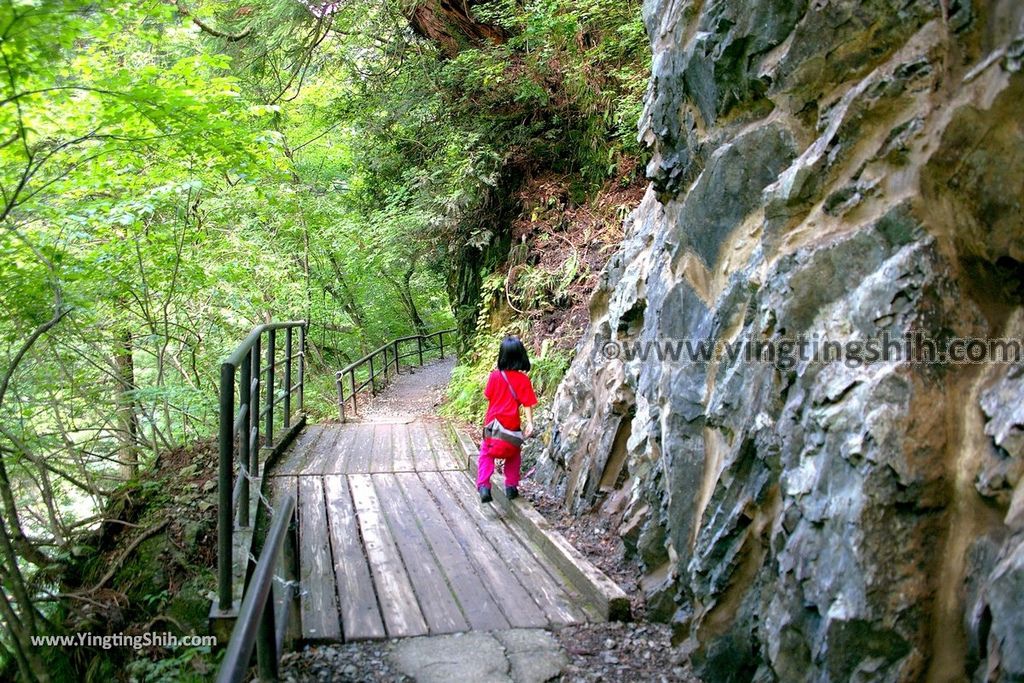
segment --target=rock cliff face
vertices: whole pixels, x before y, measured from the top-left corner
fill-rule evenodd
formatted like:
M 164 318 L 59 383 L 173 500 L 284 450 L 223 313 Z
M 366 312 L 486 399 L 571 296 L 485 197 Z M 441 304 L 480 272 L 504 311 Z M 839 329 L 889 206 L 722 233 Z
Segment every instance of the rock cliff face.
M 650 615 L 674 622 L 679 641 L 708 681 L 1023 680 L 1024 666 L 1024 366 L 1000 364 L 750 362 L 725 356 L 709 362 L 629 358 L 621 346 L 665 340 L 748 342 L 814 338 L 855 342 L 881 338 L 1020 337 L 1024 332 L 1024 3 L 1005 0 L 646 0 L 644 11 L 655 62 L 640 135 L 653 148 L 648 195 L 627 222 L 627 236 L 592 300 L 591 324 L 556 398 L 537 471 L 562 490 L 571 509 L 608 515 L 642 569 Z

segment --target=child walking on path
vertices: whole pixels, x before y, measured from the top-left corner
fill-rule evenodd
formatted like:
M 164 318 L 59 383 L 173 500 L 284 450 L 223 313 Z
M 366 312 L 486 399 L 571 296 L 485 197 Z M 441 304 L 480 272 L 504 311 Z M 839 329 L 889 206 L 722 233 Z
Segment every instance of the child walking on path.
M 484 392 L 489 403 L 484 422 L 484 433 L 478 460 L 477 488 L 483 503 L 491 502 L 491 478 L 495 468 L 495 459 L 504 459 L 505 493 L 511 499 L 517 497 L 521 466 L 521 447 L 523 440 L 533 434 L 533 407 L 538 402 L 527 373 L 531 366 L 525 347 L 517 337 L 508 336 L 502 341 L 499 351 L 497 369 L 490 373 Z M 525 417 L 525 428 L 521 430 L 520 405 Z

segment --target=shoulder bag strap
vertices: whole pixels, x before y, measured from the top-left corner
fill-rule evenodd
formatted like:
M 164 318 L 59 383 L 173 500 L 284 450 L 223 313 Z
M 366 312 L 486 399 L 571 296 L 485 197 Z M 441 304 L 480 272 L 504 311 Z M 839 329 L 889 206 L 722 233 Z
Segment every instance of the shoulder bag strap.
M 513 397 L 517 404 L 521 404 L 521 402 L 512 386 L 512 385 L 504 370 L 500 371 L 501 375 L 505 381 Z

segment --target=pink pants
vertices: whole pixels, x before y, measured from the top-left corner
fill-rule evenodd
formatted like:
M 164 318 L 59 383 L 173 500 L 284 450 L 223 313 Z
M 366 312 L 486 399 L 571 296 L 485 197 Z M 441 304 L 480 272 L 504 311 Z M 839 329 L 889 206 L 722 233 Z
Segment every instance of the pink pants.
M 490 487 L 490 481 L 495 469 L 495 459 L 504 459 L 504 470 L 505 486 L 518 486 L 520 480 L 521 460 L 521 453 L 519 448 L 500 440 L 487 438 L 482 443 L 478 460 L 478 466 L 477 487 L 484 486 Z

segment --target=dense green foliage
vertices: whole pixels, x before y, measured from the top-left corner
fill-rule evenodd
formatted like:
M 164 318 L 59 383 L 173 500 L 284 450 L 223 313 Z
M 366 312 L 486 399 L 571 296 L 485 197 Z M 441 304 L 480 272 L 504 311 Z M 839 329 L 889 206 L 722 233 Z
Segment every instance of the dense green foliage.
M 613 175 L 621 158 L 637 154 L 634 130 L 646 77 L 646 46 L 637 2 L 540 0 L 523 3 L 503 0 L 475 5 L 473 20 L 500 29 L 502 41 L 469 41 L 454 55 L 410 29 L 410 3 L 331 3 L 279 0 L 254 6 L 231 1 L 97 3 L 78 0 L 15 0 L 0 5 L 0 127 L 0 475 L 5 533 L 29 578 L 62 557 L 124 479 L 142 476 L 160 454 L 214 431 L 217 363 L 252 326 L 270 319 L 310 319 L 311 410 L 322 415 L 333 411 L 331 372 L 388 338 L 452 324 L 451 275 L 465 245 L 485 246 L 496 239 L 495 207 L 508 204 L 518 177 L 545 168 L 572 175 L 581 199 Z M 26 596 L 58 589 L 39 577 L 27 590 L 17 569 L 0 577 L 28 632 L 52 630 Z M 493 330 L 483 329 L 457 385 L 467 391 L 495 346 Z M 567 360 L 556 355 L 539 361 L 535 382 L 550 389 Z M 0 667 L 12 667 L 20 631 L 4 630 Z M 479 395 L 455 400 L 454 413 L 472 417 Z M 33 663 L 17 661 L 27 678 Z

